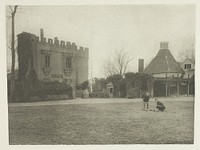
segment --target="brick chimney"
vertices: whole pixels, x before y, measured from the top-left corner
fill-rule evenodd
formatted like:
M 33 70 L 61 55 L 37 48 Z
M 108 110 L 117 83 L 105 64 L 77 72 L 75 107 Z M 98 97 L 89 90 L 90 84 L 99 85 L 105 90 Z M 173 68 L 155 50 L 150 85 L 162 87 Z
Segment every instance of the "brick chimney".
M 144 59 L 139 59 L 138 62 L 138 72 L 141 73 L 143 72 L 144 68 Z
M 40 38 L 41 42 L 44 37 L 44 30 L 42 29 L 40 29 Z

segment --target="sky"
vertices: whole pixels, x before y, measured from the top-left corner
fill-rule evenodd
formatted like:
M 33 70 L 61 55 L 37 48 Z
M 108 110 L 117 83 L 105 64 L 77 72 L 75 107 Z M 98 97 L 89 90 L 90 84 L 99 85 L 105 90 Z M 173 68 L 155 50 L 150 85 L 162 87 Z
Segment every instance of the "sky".
M 40 35 L 40 28 L 44 29 L 44 36 L 47 38 L 51 38 L 58 37 L 59 40 L 74 42 L 79 46 L 88 47 L 89 49 L 89 74 L 95 77 L 105 77 L 103 66 L 103 63 L 108 59 L 112 60 L 117 50 L 124 50 L 129 53 L 133 59 L 129 65 L 127 71 L 138 72 L 138 59 L 144 59 L 145 68 L 155 56 L 159 49 L 161 41 L 169 41 L 169 48 L 174 57 L 178 60 L 180 52 L 185 50 L 193 44 L 195 37 L 195 5 L 90 5 L 70 6 L 18 6 L 15 22 L 16 35 L 24 31 L 29 32 L 38 36 Z M 11 37 L 11 19 L 7 19 L 6 25 L 7 27 L 7 44 L 9 45 Z M 7 65 L 10 69 L 11 53 L 9 49 L 7 49 Z M 7 6 L 7 15 L 9 15 L 9 9 Z

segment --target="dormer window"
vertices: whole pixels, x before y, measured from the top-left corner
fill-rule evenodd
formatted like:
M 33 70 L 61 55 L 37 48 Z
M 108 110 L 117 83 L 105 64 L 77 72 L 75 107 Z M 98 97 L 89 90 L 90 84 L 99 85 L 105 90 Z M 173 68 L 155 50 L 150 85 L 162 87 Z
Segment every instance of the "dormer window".
M 184 69 L 191 69 L 191 64 L 185 64 L 184 67 Z

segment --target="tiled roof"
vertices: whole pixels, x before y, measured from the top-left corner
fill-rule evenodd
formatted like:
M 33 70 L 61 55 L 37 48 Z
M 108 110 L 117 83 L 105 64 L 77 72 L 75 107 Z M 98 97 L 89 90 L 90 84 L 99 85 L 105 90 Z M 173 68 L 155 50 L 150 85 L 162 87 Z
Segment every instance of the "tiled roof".
M 174 58 L 170 51 L 171 50 L 165 49 L 160 49 L 155 57 L 146 68 L 145 67 L 144 73 L 152 74 L 163 73 L 183 73 L 183 71 L 179 64 L 178 63 Z

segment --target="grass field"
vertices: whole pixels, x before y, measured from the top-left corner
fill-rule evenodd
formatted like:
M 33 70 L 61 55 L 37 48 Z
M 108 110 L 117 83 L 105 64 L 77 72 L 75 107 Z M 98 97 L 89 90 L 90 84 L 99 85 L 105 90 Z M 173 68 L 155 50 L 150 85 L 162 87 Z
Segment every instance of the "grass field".
M 149 112 L 142 111 L 143 103 L 141 102 L 114 103 L 100 104 L 78 104 L 62 105 L 40 106 L 27 106 L 9 107 L 9 140 L 10 144 L 47 144 L 51 145 L 58 144 L 193 144 L 194 126 L 194 101 L 178 101 L 170 102 L 168 101 L 164 102 L 167 108 L 166 112 L 155 112 L 147 111 Z M 151 106 L 155 105 L 152 101 Z

